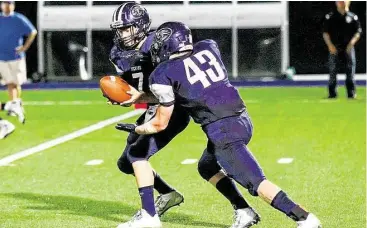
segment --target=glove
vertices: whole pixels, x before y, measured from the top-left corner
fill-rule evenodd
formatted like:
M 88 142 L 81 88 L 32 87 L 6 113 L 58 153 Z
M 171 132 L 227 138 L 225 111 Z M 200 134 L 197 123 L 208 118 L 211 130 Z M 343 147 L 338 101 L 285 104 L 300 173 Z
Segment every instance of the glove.
M 130 134 L 130 132 L 134 132 L 136 127 L 138 127 L 134 124 L 120 123 L 118 123 L 115 127 L 117 130 L 129 132 Z

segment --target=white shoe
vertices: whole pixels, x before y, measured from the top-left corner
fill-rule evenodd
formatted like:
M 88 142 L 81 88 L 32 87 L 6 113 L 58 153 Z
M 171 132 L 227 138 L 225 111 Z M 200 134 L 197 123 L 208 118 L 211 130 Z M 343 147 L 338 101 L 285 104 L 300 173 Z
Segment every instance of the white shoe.
M 148 214 L 144 209 L 141 209 L 135 214 L 131 220 L 125 223 L 122 223 L 117 226 L 117 228 L 160 228 L 162 227 L 158 214 L 154 215 L 153 217 Z
M 9 135 L 15 130 L 15 126 L 13 124 L 6 120 L 0 120 L 0 139 L 3 139 Z
M 184 198 L 182 194 L 177 191 L 174 191 L 169 193 L 161 195 L 158 196 L 155 202 L 155 207 L 158 215 L 161 216 L 168 210 L 173 207 L 175 206 L 179 206 L 180 204 L 184 202 Z
M 297 222 L 297 227 L 300 228 L 320 228 L 322 227 L 321 223 L 317 217 L 314 214 L 310 213 L 307 218 L 306 220 Z
M 248 228 L 260 222 L 260 217 L 255 210 L 250 207 L 248 208 L 235 210 L 234 221 L 233 225 L 229 228 Z
M 22 101 L 19 99 L 16 100 L 7 102 L 5 105 L 4 109 L 7 111 L 8 111 L 8 115 L 14 116 L 14 115 L 18 117 L 19 122 L 23 123 L 24 125 L 25 121 L 25 118 L 24 109 L 22 105 Z

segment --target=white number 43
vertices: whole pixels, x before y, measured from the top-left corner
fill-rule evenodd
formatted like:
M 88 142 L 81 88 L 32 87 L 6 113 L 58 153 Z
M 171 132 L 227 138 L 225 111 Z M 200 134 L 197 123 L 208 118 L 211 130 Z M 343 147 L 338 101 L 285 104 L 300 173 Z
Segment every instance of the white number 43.
M 206 56 L 209 60 L 210 68 L 204 71 L 199 68 L 191 58 L 188 58 L 183 60 L 185 68 L 186 75 L 188 80 L 191 84 L 195 84 L 195 83 L 200 81 L 202 84 L 204 88 L 206 88 L 211 85 L 211 84 L 207 77 L 209 77 L 212 82 L 217 82 L 222 80 L 225 78 L 225 74 L 219 63 L 216 58 L 211 52 L 207 50 L 203 50 L 195 54 L 194 57 L 202 64 L 206 63 L 207 61 L 208 60 L 203 57 Z M 217 73 L 217 74 L 213 71 L 212 67 L 214 67 Z M 191 74 L 190 70 L 195 74 Z

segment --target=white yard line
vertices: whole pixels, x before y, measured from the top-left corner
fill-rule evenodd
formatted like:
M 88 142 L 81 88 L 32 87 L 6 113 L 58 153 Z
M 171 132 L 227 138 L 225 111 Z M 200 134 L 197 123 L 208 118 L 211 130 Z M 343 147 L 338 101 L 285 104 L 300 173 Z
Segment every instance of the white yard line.
M 91 160 L 85 163 L 85 165 L 92 166 L 99 165 L 103 163 L 104 161 L 100 159 L 93 159 L 95 160 Z
M 186 165 L 193 164 L 197 162 L 199 160 L 197 159 L 186 159 L 182 161 L 181 164 Z
M 125 120 L 135 116 L 141 114 L 146 110 L 142 109 L 138 109 L 129 112 L 122 115 L 111 118 L 81 129 L 68 134 L 58 138 L 42 143 L 34 147 L 30 148 L 0 159 L 0 166 L 6 166 L 15 161 L 20 159 L 42 151 L 74 139 L 92 132 L 103 128 L 107 126 L 123 120 Z
M 278 159 L 277 163 L 282 164 L 289 164 L 293 162 L 294 158 L 281 158 L 279 159 Z

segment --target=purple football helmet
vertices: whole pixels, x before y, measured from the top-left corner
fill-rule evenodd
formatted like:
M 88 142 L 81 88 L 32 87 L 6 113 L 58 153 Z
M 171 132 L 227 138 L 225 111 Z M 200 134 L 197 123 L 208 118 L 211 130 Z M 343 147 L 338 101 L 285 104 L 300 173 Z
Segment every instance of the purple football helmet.
M 134 2 L 128 2 L 119 6 L 114 12 L 112 18 L 112 22 L 110 27 L 115 34 L 114 41 L 115 45 L 121 49 L 125 50 L 134 48 L 139 42 L 145 38 L 150 29 L 151 21 L 150 17 L 146 9 L 141 5 Z
M 180 53 L 184 52 L 193 51 L 193 45 L 191 31 L 188 26 L 180 22 L 166 22 L 158 27 L 155 33 L 155 35 L 152 43 L 150 53 L 151 51 L 152 61 L 154 65 L 156 65 L 169 59 L 171 55 Z

